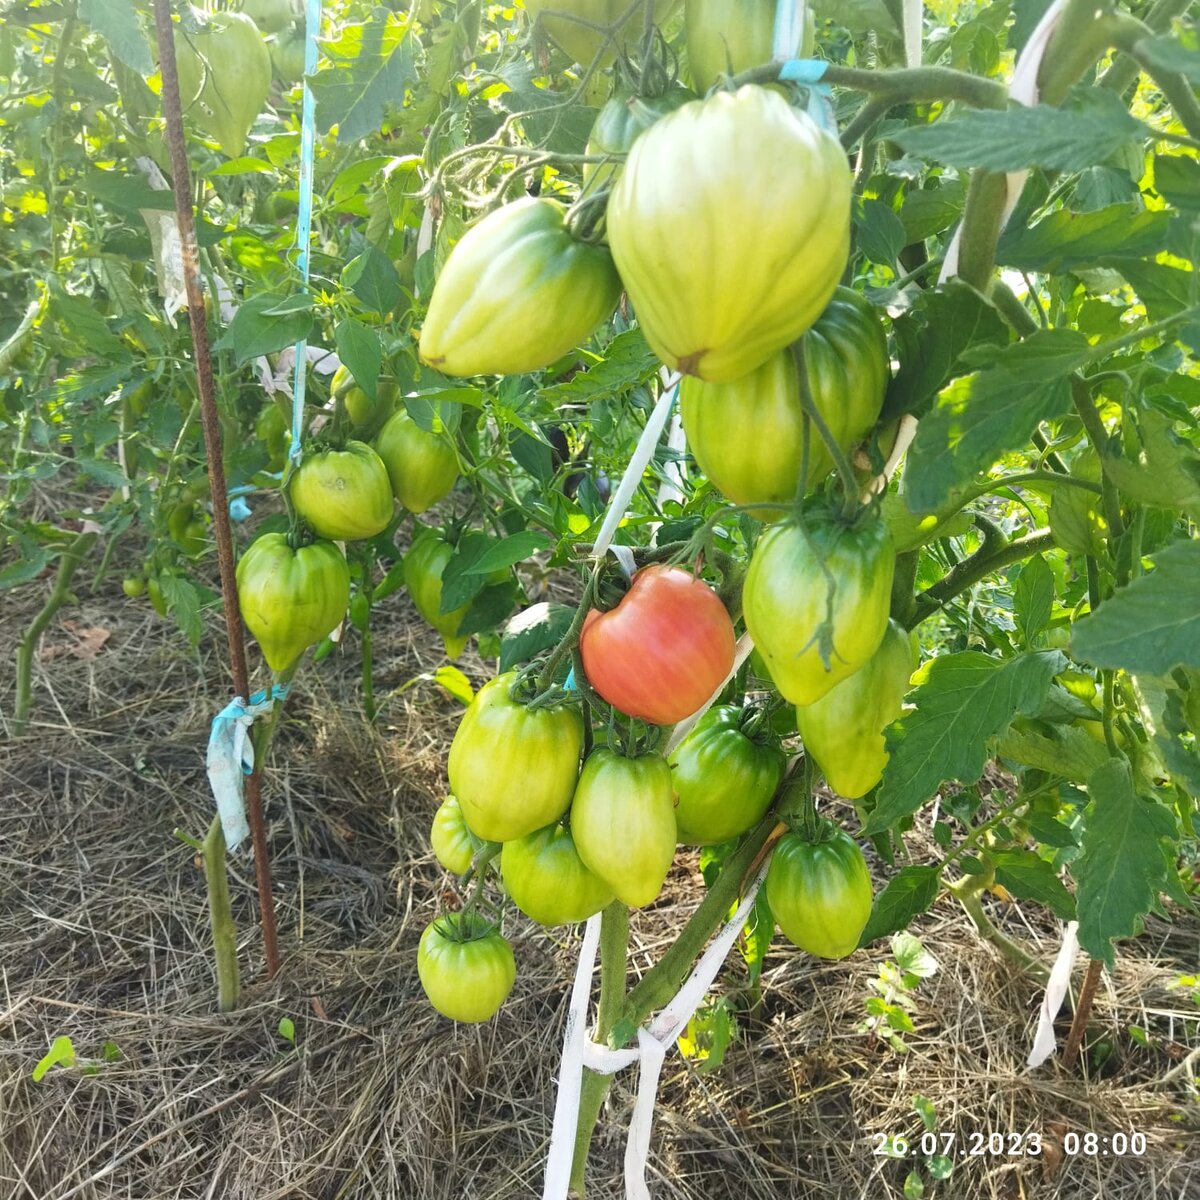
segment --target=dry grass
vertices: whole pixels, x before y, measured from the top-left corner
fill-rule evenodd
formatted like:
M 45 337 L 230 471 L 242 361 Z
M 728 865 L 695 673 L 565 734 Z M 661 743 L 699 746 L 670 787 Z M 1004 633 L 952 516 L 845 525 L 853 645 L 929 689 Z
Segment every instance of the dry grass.
M 564 1010 L 578 934 L 514 925 L 520 976 L 511 1002 L 486 1026 L 458 1028 L 434 1015 L 422 1000 L 413 965 L 416 942 L 447 884 L 426 843 L 457 707 L 429 683 L 387 696 L 378 732 L 356 714 L 354 651 L 301 678 L 268 778 L 270 836 L 286 965 L 275 983 L 261 980 L 252 870 L 241 852 L 232 863 L 245 978 L 244 1008 L 228 1016 L 214 1015 L 203 880 L 192 853 L 171 836 L 176 826 L 199 834 L 212 811 L 202 764 L 207 722 L 226 694 L 219 656 L 182 654 L 169 625 L 112 588 L 69 615 L 113 634 L 94 661 L 56 655 L 39 668 L 34 732 L 0 749 L 0 1196 L 33 1200 L 124 1198 L 499 1200 L 540 1196 Z M 673 1054 L 663 1075 L 650 1166 L 655 1200 L 897 1196 L 909 1167 L 872 1154 L 876 1134 L 917 1134 L 914 1095 L 932 1100 L 941 1132 L 1041 1132 L 1051 1150 L 1044 1158 L 963 1157 L 952 1178 L 926 1195 L 993 1200 L 1039 1197 L 1177 1200 L 1200 1196 L 1200 1122 L 1186 1076 L 1162 1078 L 1199 1039 L 1196 1010 L 1169 981 L 1200 963 L 1198 924 L 1154 922 L 1101 987 L 1095 1017 L 1115 1046 L 1102 1074 L 1024 1069 L 1038 997 L 1035 988 L 975 938 L 953 903 L 942 901 L 916 930 L 941 967 L 918 991 L 916 1030 L 903 1057 L 858 1032 L 869 982 L 888 952 L 880 946 L 838 964 L 818 963 L 777 942 L 767 964 L 765 1005 L 716 1072 L 703 1076 Z M 379 637 L 382 683 L 394 688 L 438 663 L 436 641 L 397 597 Z M 699 886 L 693 860 L 682 859 L 664 902 L 634 920 L 637 969 L 651 962 L 693 908 Z M 590 1197 L 616 1198 L 632 1078 L 616 1085 L 593 1148 Z M 1144 1159 L 1056 1159 L 1053 1136 L 1063 1129 L 1145 1131 L 1151 1147 Z M 1054 929 L 1036 911 L 993 903 L 996 921 L 1047 960 L 1055 953 Z M 56 1036 L 67 1034 L 89 1070 L 57 1068 L 36 1084 L 30 1072 Z M 33 610 L 36 587 L 17 594 L 4 615 L 8 645 Z M 1142 1050 L 1127 1035 L 1131 1024 L 1151 1031 L 1157 1048 Z M 282 1016 L 296 1023 L 295 1050 L 277 1032 Z M 11 678 L 0 675 L 0 711 L 11 711 Z M 117 1062 L 101 1062 L 106 1042 L 120 1050 Z

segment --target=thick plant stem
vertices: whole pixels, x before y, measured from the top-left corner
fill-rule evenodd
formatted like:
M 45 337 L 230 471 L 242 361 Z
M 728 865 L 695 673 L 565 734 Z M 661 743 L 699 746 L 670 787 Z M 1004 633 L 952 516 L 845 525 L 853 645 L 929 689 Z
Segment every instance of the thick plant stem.
M 1143 17 L 1143 23 L 1150 32 L 1157 33 L 1166 30 L 1174 19 L 1188 10 L 1194 0 L 1158 0 Z M 1126 54 L 1118 54 L 1100 81 L 1100 85 L 1122 94 L 1137 78 L 1140 68 L 1136 60 Z
M 166 127 L 185 288 L 187 299 L 216 537 L 231 675 L 235 696 L 250 697 L 243 626 L 238 605 L 233 543 L 224 466 L 220 415 L 218 411 L 205 300 L 201 280 L 172 23 L 171 0 L 154 0 L 156 34 L 162 83 L 161 94 Z M 252 836 L 264 954 L 268 978 L 274 976 L 280 964 L 266 828 L 262 811 L 260 768 L 246 778 L 246 809 Z
M 1062 1063 L 1064 1070 L 1069 1071 L 1073 1068 L 1087 1027 L 1094 998 L 1100 979 L 1103 964 L 1101 960 L 1093 959 L 1089 964 L 1076 1006 L 1074 1016 L 1064 1051 Z
M 214 951 L 214 964 L 218 995 L 218 1008 L 222 1013 L 231 1011 L 237 1006 L 240 993 L 240 983 L 237 956 L 237 936 L 231 906 L 226 865 L 226 844 L 219 816 L 214 818 L 201 845 L 201 853 L 205 873 Z
M 1087 379 L 1074 375 L 1070 380 L 1073 405 L 1097 454 L 1102 462 L 1107 450 L 1109 436 L 1092 398 Z M 1109 537 L 1115 539 L 1123 533 L 1124 526 L 1117 489 L 1102 469 L 1100 482 L 1104 513 L 1109 529 Z
M 1041 104 L 1060 105 L 1070 89 L 1090 71 L 1110 48 L 1117 24 L 1117 17 L 1113 0 L 1069 0 L 1047 47 L 1038 75 L 1038 97 Z
M 965 206 L 959 255 L 958 276 L 986 295 L 995 267 L 996 250 L 1001 230 L 1007 194 L 1007 179 L 1004 174 L 977 170 L 972 173 Z
M 600 952 L 601 978 L 596 1030 L 597 1040 L 608 1041 L 619 1018 L 625 998 L 626 969 L 628 945 L 629 917 L 628 909 L 620 900 L 614 900 L 602 913 Z M 584 1068 L 570 1184 L 573 1196 L 583 1197 L 585 1193 L 585 1169 L 591 1142 L 601 1109 L 613 1078 Z
M 71 581 L 78 567 L 95 542 L 98 535 L 92 531 L 76 535 L 61 555 L 53 589 L 42 608 L 31 623 L 18 646 L 16 658 L 16 693 L 14 707 L 13 736 L 22 736 L 28 728 L 32 703 L 32 672 L 34 656 L 38 642 L 58 611 L 68 598 Z
M 994 925 L 984 909 L 977 889 L 950 885 L 949 889 L 959 901 L 980 937 L 997 949 L 1003 957 L 1043 984 L 1049 980 L 1049 971 L 1040 963 Z

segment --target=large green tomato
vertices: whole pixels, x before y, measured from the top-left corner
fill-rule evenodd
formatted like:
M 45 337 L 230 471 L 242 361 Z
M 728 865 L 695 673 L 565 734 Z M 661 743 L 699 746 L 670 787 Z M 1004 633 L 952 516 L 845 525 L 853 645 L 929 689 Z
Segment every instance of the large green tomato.
M 419 535 L 405 555 L 403 566 L 405 584 L 416 607 L 424 619 L 441 634 L 447 657 L 456 659 L 463 653 L 469 638 L 457 632 L 471 605 L 465 605 L 446 613 L 441 612 L 443 572 L 454 553 L 454 548 L 433 530 Z
M 744 731 L 746 711 L 736 706 L 724 705 L 711 708 L 668 757 L 677 804 L 676 815 L 679 842 L 705 846 L 727 841 L 747 831 L 764 816 L 783 775 L 786 758 L 779 745 L 768 737 L 757 738 Z
M 284 533 L 266 533 L 257 538 L 246 550 L 237 565 L 236 576 L 240 611 L 248 629 L 260 644 L 267 663 L 276 672 L 290 667 L 308 647 L 329 634 L 343 619 L 349 601 L 350 583 L 349 568 L 340 550 L 330 542 L 319 541 L 294 550 Z
M 651 903 L 659 896 L 674 855 L 677 837 L 671 771 L 665 759 L 653 753 L 630 759 L 607 748 L 595 749 L 585 762 L 572 803 L 571 824 L 577 851 L 587 867 L 609 885 L 619 900 L 637 908 Z
M 431 827 L 430 840 L 436 859 L 444 869 L 454 874 L 463 875 L 470 867 L 476 851 L 476 842 L 468 826 L 457 798 L 452 795 L 443 800 L 436 812 Z
M 628 153 L 638 136 L 661 118 L 696 97 L 682 86 L 672 86 L 659 97 L 645 97 L 623 93 L 614 94 L 603 106 L 593 125 L 586 148 L 587 156 L 611 156 L 614 161 L 584 164 L 583 181 L 593 191 L 610 184 L 620 169 L 621 159 Z
M 219 12 L 205 17 L 203 28 L 190 35 L 177 25 L 175 34 L 179 84 L 185 115 L 213 137 L 227 156 L 235 158 L 242 154 L 252 125 L 265 105 L 271 82 L 271 63 L 268 50 L 254 21 L 245 13 Z
M 583 740 L 583 722 L 578 708 L 567 704 L 532 708 L 509 696 L 518 675 L 512 670 L 493 679 L 478 692 L 458 726 L 448 756 L 449 781 L 470 829 L 481 839 L 504 842 L 520 838 L 557 821 L 569 807 L 575 789 Z
M 302 16 L 302 0 L 242 0 L 241 11 L 251 18 L 262 32 L 268 34 L 278 33 L 290 27 Z
M 860 848 L 845 832 L 826 825 L 821 834 L 826 839 L 810 843 L 794 833 L 784 834 L 774 852 L 765 883 L 768 904 L 781 930 L 793 944 L 815 956 L 830 959 L 844 958 L 856 949 L 871 912 L 873 896 L 870 875 Z
M 743 590 L 743 613 L 746 625 L 782 696 L 798 705 L 810 705 L 864 665 L 878 649 L 887 628 L 896 555 L 886 524 L 873 513 L 851 526 L 824 508 L 811 508 L 800 521 L 788 521 L 767 529 L 754 549 Z
M 637 139 L 611 193 L 607 211 L 607 239 L 646 340 L 667 365 L 710 382 L 731 382 L 758 368 L 773 354 L 803 335 L 824 311 L 847 264 L 852 181 L 844 152 L 836 139 L 775 92 L 754 85 L 689 103 L 661 119 Z
M 492 212 L 468 230 L 452 250 L 435 283 L 419 344 L 420 357 L 429 365 L 449 375 L 520 374 L 546 367 L 577 347 L 612 313 L 621 292 L 621 283 L 607 247 L 580 242 L 565 228 L 563 207 L 550 199 L 526 197 Z
M 453 1020 L 470 1023 L 486 1021 L 495 1014 L 508 996 L 515 981 L 516 970 L 512 947 L 491 923 L 477 914 L 465 919 L 458 914 L 449 914 L 433 921 L 422 934 L 417 953 L 418 977 L 429 1001 L 438 1012 Z
M 387 527 L 393 516 L 393 497 L 387 469 L 376 451 L 363 442 L 349 441 L 342 450 L 327 449 L 306 457 L 291 479 L 290 496 L 296 511 L 320 537 L 336 540 L 360 540 L 375 536 Z
M 270 40 L 268 47 L 272 66 L 275 77 L 280 83 L 289 87 L 303 80 L 306 50 L 304 37 L 301 31 L 291 36 L 285 32 Z
M 601 68 L 612 62 L 618 50 L 636 49 L 642 39 L 643 13 L 640 4 L 635 12 L 626 0 L 526 0 L 525 7 L 531 21 L 536 21 L 562 50 L 584 67 L 596 62 Z M 654 19 L 660 25 L 678 4 L 678 0 L 654 0 Z M 614 36 L 609 40 L 602 31 L 588 26 L 612 27 Z M 627 14 L 626 18 L 617 29 L 618 20 Z
M 772 58 L 777 0 L 685 0 L 685 28 L 688 63 L 693 85 L 700 92 L 707 92 L 721 76 L 737 74 L 752 67 L 769 63 Z
M 518 908 L 536 922 L 548 926 L 584 921 L 607 906 L 614 898 L 613 890 L 584 864 L 578 853 L 570 829 L 560 824 L 555 824 L 504 844 L 500 864 L 506 890 Z
M 915 661 L 909 637 L 895 621 L 889 621 L 881 645 L 864 666 L 810 705 L 797 707 L 797 725 L 807 751 L 821 768 L 830 787 L 842 797 L 860 799 L 880 781 L 888 759 L 883 730 L 901 715 Z
M 790 347 L 777 352 L 755 371 L 730 383 L 717 384 L 686 376 L 680 388 L 680 411 L 689 446 L 702 471 L 727 499 L 737 504 L 791 504 L 797 493 L 803 452 L 804 419 L 795 361 Z M 881 323 L 865 300 L 848 289 L 839 287 L 828 307 L 803 339 L 807 375 L 813 403 L 843 450 L 849 452 L 874 427 L 881 410 L 889 374 L 886 340 Z M 833 470 L 833 461 L 818 431 L 809 425 L 806 490 L 811 491 Z M 761 515 L 770 520 L 782 514 L 780 509 L 766 509 Z
M 378 436 L 375 446 L 386 467 L 394 495 L 403 507 L 413 513 L 422 513 L 447 496 L 453 489 L 458 477 L 458 461 L 453 444 L 446 434 L 438 434 L 421 429 L 403 406 L 390 417 Z

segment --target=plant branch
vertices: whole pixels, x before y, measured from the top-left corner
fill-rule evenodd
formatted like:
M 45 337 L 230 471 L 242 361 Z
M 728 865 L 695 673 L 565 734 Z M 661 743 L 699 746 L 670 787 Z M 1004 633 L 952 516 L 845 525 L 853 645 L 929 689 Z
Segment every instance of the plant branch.
M 985 108 L 1003 108 L 1007 102 L 1008 90 L 1004 84 L 950 68 L 932 66 L 886 70 L 872 70 L 829 64 L 822 78 L 823 83 L 859 90 L 874 96 L 888 97 L 893 104 L 942 100 L 955 100 Z M 758 84 L 779 82 L 780 63 L 773 63 L 755 67 L 736 75 L 730 83 L 735 88 L 747 83 Z

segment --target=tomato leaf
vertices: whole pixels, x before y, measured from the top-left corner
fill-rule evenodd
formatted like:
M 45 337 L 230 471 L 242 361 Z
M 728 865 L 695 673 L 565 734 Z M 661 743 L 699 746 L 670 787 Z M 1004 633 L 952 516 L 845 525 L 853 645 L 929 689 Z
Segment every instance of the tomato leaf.
M 544 534 L 530 530 L 525 530 L 492 545 L 472 563 L 463 569 L 465 574 L 485 574 L 510 567 L 528 558 L 534 553 L 547 548 L 547 540 Z
M 886 733 L 889 756 L 874 808 L 863 830 L 868 834 L 881 833 L 903 817 L 915 812 L 943 783 L 955 779 L 966 785 L 979 781 L 987 760 L 988 740 L 1003 730 L 1018 713 L 1032 714 L 1040 707 L 1055 675 L 1065 669 L 1066 659 L 1059 651 L 1036 651 L 1004 662 L 973 650 L 932 659 L 914 677 L 918 685 L 907 698 L 916 708 L 889 727 Z
M 875 897 L 870 917 L 859 942 L 859 946 L 865 946 L 878 939 L 905 928 L 915 916 L 928 910 L 938 895 L 941 885 L 939 868 L 928 866 L 906 866 Z
M 1122 668 L 1134 673 L 1165 676 L 1178 666 L 1200 667 L 1200 607 L 1195 600 L 1200 596 L 1200 541 L 1175 542 L 1153 556 L 1154 571 L 1117 590 L 1097 611 L 1077 622 L 1072 631 L 1071 652 L 1077 659 L 1102 668 Z
M 314 321 L 311 298 L 304 296 L 305 303 L 296 308 L 287 303 L 292 298 L 269 292 L 263 292 L 249 298 L 239 306 L 232 321 L 214 349 L 232 349 L 239 365 L 259 356 L 278 351 L 308 337 L 312 330 Z
M 346 319 L 339 323 L 335 332 L 335 341 L 339 358 L 353 376 L 355 384 L 361 388 L 371 401 L 376 401 L 378 383 L 382 362 L 382 349 L 378 332 L 352 319 Z
M 1102 959 L 1111 967 L 1115 961 L 1112 939 L 1133 935 L 1167 883 L 1167 867 L 1161 842 L 1176 838 L 1175 822 L 1170 813 L 1156 802 L 1142 798 L 1134 790 L 1132 773 L 1127 759 L 1111 759 L 1092 776 L 1088 786 L 1089 797 L 1081 854 L 1070 866 L 1078 885 L 1079 936 L 1081 945 L 1092 957 Z
M 1056 273 L 1094 264 L 1105 255 L 1151 256 L 1165 249 L 1172 216 L 1171 212 L 1146 210 L 1133 203 L 1121 203 L 1084 213 L 1060 208 L 1031 227 L 1009 225 L 1009 231 L 1000 240 L 997 251 L 999 265 L 1037 272 Z
M 342 284 L 352 289 L 354 294 L 366 309 L 386 315 L 399 304 L 404 294 L 396 268 L 388 257 L 376 247 L 368 246 L 364 251 L 346 264 L 341 277 Z
M 538 654 L 555 646 L 565 634 L 574 615 L 574 610 L 569 606 L 548 602 L 539 602 L 520 612 L 507 623 L 501 638 L 500 673 L 506 672 L 521 663 L 529 661 Z
M 1053 574 L 1043 555 L 1036 555 L 1024 564 L 1019 573 L 1014 588 L 1014 617 L 1023 641 L 1027 647 L 1031 646 L 1037 635 L 1047 627 L 1051 616 L 1055 592 Z
M 110 0 L 80 0 L 77 11 L 79 18 L 104 38 L 114 56 L 122 63 L 140 75 L 147 76 L 153 72 L 154 64 L 146 38 L 142 31 L 134 5 L 130 3 L 114 3 Z
M 1063 920 L 1075 919 L 1075 901 L 1059 878 L 1053 866 L 1033 852 L 1025 849 L 1009 849 L 996 851 L 993 856 L 996 869 L 996 880 L 1016 898 L 1032 900 L 1045 905 Z
M 614 398 L 657 375 L 660 364 L 639 330 L 628 330 L 616 336 L 607 348 L 604 359 L 586 371 L 575 374 L 570 381 L 543 388 L 540 393 L 543 399 L 557 406 L 569 403 L 578 403 L 600 398 Z

